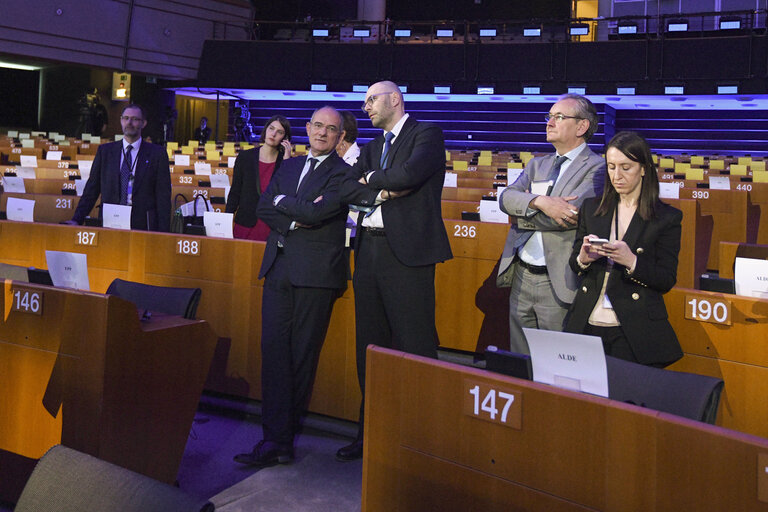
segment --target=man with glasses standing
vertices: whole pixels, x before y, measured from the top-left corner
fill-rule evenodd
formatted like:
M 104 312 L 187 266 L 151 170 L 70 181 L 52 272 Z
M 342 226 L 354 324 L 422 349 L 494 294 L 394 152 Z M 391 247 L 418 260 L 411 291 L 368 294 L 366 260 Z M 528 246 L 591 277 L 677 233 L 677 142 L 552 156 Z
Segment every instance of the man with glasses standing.
M 510 287 L 510 330 L 512 351 L 527 354 L 529 350 L 521 327 L 562 331 L 567 311 L 575 296 L 578 282 L 568 263 L 574 239 L 579 209 L 584 200 L 601 194 L 605 177 L 605 161 L 588 147 L 587 143 L 598 127 L 598 119 L 595 107 L 586 97 L 569 93 L 556 102 L 546 116 L 546 137 L 556 150 L 555 154 L 534 158 L 529 161 L 519 178 L 499 195 L 499 203 L 502 210 L 513 217 L 500 264 L 497 285 L 501 287 Z
M 405 113 L 403 96 L 396 84 L 386 81 L 374 84 L 368 89 L 362 109 L 369 117 L 374 127 L 382 129 L 382 134 L 364 146 L 356 163 L 347 174 L 341 188 L 342 200 L 361 211 L 358 219 L 355 243 L 355 272 L 353 278 L 356 326 L 356 357 L 359 383 L 364 396 L 366 346 L 372 344 L 433 358 L 437 356 L 435 317 L 435 264 L 453 257 L 441 215 L 441 197 L 445 171 L 445 151 L 442 130 L 436 125 L 418 122 Z M 363 457 L 363 409 L 362 404 L 356 442 L 337 450 L 337 460 L 348 461 Z
M 66 224 L 82 224 L 85 218 L 91 212 L 100 194 L 103 203 L 131 206 L 131 229 L 169 232 L 171 209 L 171 186 L 169 162 L 165 148 L 142 140 L 141 133 L 147 122 L 144 110 L 139 104 L 129 104 L 123 110 L 120 119 L 124 140 L 100 145 L 91 167 L 90 175 L 72 219 Z

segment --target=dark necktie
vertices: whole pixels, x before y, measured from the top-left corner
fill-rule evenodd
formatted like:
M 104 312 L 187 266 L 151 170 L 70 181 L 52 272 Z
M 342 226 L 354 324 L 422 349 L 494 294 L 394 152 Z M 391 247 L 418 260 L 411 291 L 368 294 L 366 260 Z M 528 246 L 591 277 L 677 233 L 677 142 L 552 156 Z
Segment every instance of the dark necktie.
M 385 135 L 385 140 L 384 145 L 382 151 L 380 162 L 380 168 L 385 169 L 386 167 L 388 154 L 391 147 L 391 142 L 394 137 L 394 133 L 390 132 Z
M 297 192 L 301 187 L 302 183 L 304 183 L 309 175 L 310 175 L 315 168 L 318 161 L 316 158 L 308 158 L 309 166 L 306 172 L 301 174 L 297 188 Z
M 130 179 L 132 164 L 131 154 L 132 146 L 130 144 L 125 148 L 123 161 L 120 170 L 120 205 L 126 205 L 128 200 L 128 187 Z
M 552 186 L 548 189 L 547 195 L 550 195 L 552 190 L 556 183 L 559 176 L 560 170 L 564 162 L 569 159 L 565 156 L 556 156 L 552 169 L 550 173 L 549 179 L 552 180 Z

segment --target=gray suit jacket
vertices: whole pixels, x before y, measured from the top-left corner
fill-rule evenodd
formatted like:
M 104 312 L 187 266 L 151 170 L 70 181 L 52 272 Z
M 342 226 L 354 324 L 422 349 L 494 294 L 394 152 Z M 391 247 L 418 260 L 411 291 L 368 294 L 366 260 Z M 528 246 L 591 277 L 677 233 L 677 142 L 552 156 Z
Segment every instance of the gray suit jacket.
M 514 217 L 510 231 L 507 237 L 500 265 L 497 280 L 497 286 L 510 286 L 514 259 L 518 249 L 527 239 L 524 234 L 532 230 L 541 231 L 548 273 L 557 298 L 561 301 L 569 304 L 573 302 L 578 281 L 577 277 L 570 268 L 568 263 L 574 240 L 576 225 L 564 228 L 540 211 L 530 211 L 528 205 L 537 195 L 530 193 L 531 182 L 547 180 L 554 163 L 555 154 L 533 158 L 516 181 L 502 192 L 499 198 L 500 208 L 506 213 Z M 573 203 L 580 208 L 585 199 L 601 195 L 606 176 L 604 159 L 595 153 L 587 146 L 569 165 L 557 182 L 550 195 L 555 196 L 579 196 Z

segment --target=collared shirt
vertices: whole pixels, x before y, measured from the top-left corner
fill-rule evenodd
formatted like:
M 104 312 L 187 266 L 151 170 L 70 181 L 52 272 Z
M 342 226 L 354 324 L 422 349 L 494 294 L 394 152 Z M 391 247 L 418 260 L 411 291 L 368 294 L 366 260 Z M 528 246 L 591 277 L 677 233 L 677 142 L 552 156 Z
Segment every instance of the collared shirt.
M 135 174 L 135 170 L 137 165 L 137 158 L 141 143 L 141 138 L 130 144 L 124 137 L 123 139 L 122 150 L 120 160 L 120 167 L 121 169 L 129 146 L 132 148 L 130 154 L 131 162 L 130 173 L 127 196 L 127 205 L 132 205 L 132 197 Z
M 354 142 L 347 150 L 342 158 L 345 162 L 351 166 L 355 164 L 360 154 L 360 149 L 357 143 L 358 142 Z
M 382 215 L 381 208 L 376 208 L 370 215 L 363 218 L 362 225 L 365 227 L 384 228 L 384 224 Z M 400 133 L 405 122 L 410 115 L 406 113 L 395 125 L 392 130 L 394 136 L 391 140 L 391 145 L 394 145 L 395 142 Z M 376 206 L 382 203 L 387 200 L 382 198 L 382 192 L 380 191 L 376 199 Z M 368 174 L 368 179 L 374 171 Z M 386 137 L 386 130 L 384 134 Z
M 529 264 L 537 266 L 545 266 L 546 262 L 543 244 L 542 235 L 540 231 L 536 231 L 523 246 L 518 251 L 518 256 L 524 261 Z M 567 159 L 561 166 L 558 176 L 553 185 L 553 188 L 564 174 L 565 175 L 574 159 L 585 149 L 586 141 L 579 146 L 564 154 Z M 556 157 L 562 155 L 556 154 Z
M 313 156 L 311 148 L 308 152 L 307 157 L 298 182 L 297 187 L 297 191 L 309 171 L 310 165 L 311 165 L 310 158 L 314 158 L 318 161 L 315 166 L 315 169 L 321 165 L 326 158 L 330 156 L 330 152 L 326 154 L 319 156 Z M 277 196 L 273 200 L 273 205 L 275 206 L 285 197 L 285 193 Z M 289 229 L 292 230 L 296 229 L 296 225 L 295 221 L 292 221 Z

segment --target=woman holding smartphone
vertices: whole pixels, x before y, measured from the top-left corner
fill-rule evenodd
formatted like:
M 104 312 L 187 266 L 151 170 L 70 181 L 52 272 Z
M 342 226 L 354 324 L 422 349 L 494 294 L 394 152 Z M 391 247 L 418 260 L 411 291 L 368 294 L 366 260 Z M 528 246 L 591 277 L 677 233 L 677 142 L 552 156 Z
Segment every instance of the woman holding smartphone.
M 261 193 L 269 184 L 274 173 L 280 166 L 283 160 L 291 157 L 291 131 L 289 121 L 283 116 L 275 115 L 266 122 L 260 136 L 261 147 L 240 152 L 235 161 L 232 184 L 226 203 L 226 212 L 234 214 L 233 234 L 235 238 L 263 241 L 267 239 L 270 231 L 269 227 L 257 217 L 256 210 Z
M 663 295 L 675 285 L 680 245 L 682 212 L 659 201 L 659 187 L 656 169 L 646 140 L 635 132 L 619 132 L 606 146 L 607 179 L 601 197 L 585 201 L 580 212 L 576 237 L 569 265 L 583 279 L 566 321 L 565 331 L 601 336 L 606 355 L 663 368 L 682 357 L 682 351 L 674 331 L 668 321 Z

